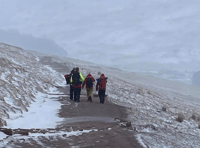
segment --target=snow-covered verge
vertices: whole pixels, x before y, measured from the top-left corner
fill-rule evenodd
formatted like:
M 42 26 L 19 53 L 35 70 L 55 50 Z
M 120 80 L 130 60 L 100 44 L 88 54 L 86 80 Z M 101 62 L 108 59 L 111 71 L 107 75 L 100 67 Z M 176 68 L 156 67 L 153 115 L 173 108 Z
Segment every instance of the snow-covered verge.
M 97 129 L 86 130 L 78 131 L 74 131 L 71 127 L 71 131 L 67 132 L 68 131 L 56 131 L 58 132 L 52 131 L 52 133 L 45 133 L 47 134 L 39 133 L 29 133 L 29 135 L 27 136 L 25 136 L 18 134 L 8 137 L 2 141 L 1 146 L 3 147 L 10 148 L 17 147 L 11 142 L 16 142 L 21 143 L 25 141 L 32 145 L 37 144 L 38 147 L 49 147 L 47 146 L 41 142 L 39 142 L 43 140 L 46 141 L 48 140 L 57 142 L 58 140 L 59 139 L 69 140 L 69 143 L 71 143 L 71 142 L 68 138 L 72 136 L 78 136 L 82 135 L 86 133 L 95 132 L 99 130 Z M 0 132 L 0 138 L 3 137 L 7 136 Z M 72 147 L 74 147 L 73 145 Z
M 22 117 L 25 112 L 28 112 L 30 105 L 34 102 L 39 100 L 35 99 L 41 99 L 41 97 L 37 98 L 38 93 L 48 94 L 51 88 L 59 83 L 63 82 L 63 78 L 61 74 L 58 73 L 51 68 L 47 66 L 43 66 L 38 63 L 38 58 L 32 55 L 20 48 L 1 43 L 0 44 L 0 102 L 0 126 L 7 126 L 6 120 L 11 119 L 15 113 L 18 119 L 20 114 Z
M 82 61 L 70 59 L 62 60 L 56 60 L 59 62 L 66 62 L 67 65 L 71 65 L 71 67 L 79 66 L 83 75 L 86 76 L 90 72 L 95 78 L 99 78 L 99 73 L 103 72 L 108 77 L 107 92 L 109 101 L 127 108 L 129 116 L 129 120 L 131 120 L 133 129 L 139 134 L 136 135 L 138 140 L 144 147 L 159 148 L 169 147 L 170 148 L 179 147 L 183 148 L 194 147 L 198 148 L 200 145 L 199 141 L 200 139 L 200 130 L 198 127 L 200 120 L 200 101 L 198 96 L 200 96 L 198 87 L 183 84 L 176 82 L 166 80 L 162 80 L 154 77 L 139 75 L 140 74 L 126 72 L 111 68 L 101 67 L 101 66 Z M 183 114 L 184 118 L 183 122 L 178 122 L 177 118 L 179 114 Z M 166 111 L 162 110 L 163 107 L 166 107 Z
M 57 101 L 53 99 L 50 99 L 51 96 L 39 92 L 39 93 L 34 96 L 37 98 L 34 103 L 30 104 L 29 111 L 22 114 L 17 114 L 13 113 L 9 114 L 11 118 L 6 120 L 7 124 L 6 128 L 16 129 L 20 128 L 21 129 L 30 129 L 37 128 L 42 129 L 51 128 L 55 128 L 57 123 L 57 122 L 62 121 L 62 118 L 59 118 L 56 114 L 61 105 L 60 102 Z M 55 95 L 54 95 L 53 97 L 59 97 Z M 52 92 L 55 93 L 55 92 L 56 91 Z
M 122 105 L 128 108 L 129 117 L 132 122 L 133 129 L 138 132 L 140 137 L 144 144 L 150 147 L 196 147 L 200 147 L 200 142 L 199 144 L 200 136 L 199 138 L 200 130 L 198 127 L 198 123 L 200 119 L 200 108 L 199 104 L 183 102 L 181 97 L 177 99 L 175 95 L 174 98 L 170 98 L 166 95 L 160 92 L 156 92 L 140 87 L 136 85 L 128 84 L 120 80 L 111 77 L 108 84 L 108 88 L 107 92 L 109 96 L 110 101 L 116 104 Z M 183 114 L 185 118 L 182 123 L 178 122 L 177 118 L 179 114 Z M 192 117 L 193 113 L 197 117 L 195 121 Z M 166 112 L 161 109 L 165 106 L 167 110 Z

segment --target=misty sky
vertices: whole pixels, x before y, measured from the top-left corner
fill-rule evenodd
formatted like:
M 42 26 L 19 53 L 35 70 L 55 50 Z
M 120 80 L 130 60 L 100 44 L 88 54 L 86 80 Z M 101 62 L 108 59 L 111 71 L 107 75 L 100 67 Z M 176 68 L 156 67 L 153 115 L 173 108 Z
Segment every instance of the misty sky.
M 171 68 L 190 69 L 199 67 L 200 57 L 200 45 L 199 41 L 200 35 L 200 10 L 200 0 L 194 0 L 192 1 L 186 0 L 135 0 L 51 0 L 0 0 L 0 29 L 6 30 L 15 29 L 21 33 L 30 34 L 36 37 L 42 37 L 54 40 L 60 46 L 65 49 L 70 57 L 76 58 L 88 61 L 104 64 L 108 66 L 113 66 L 124 69 L 138 69 L 142 68 L 155 69 L 159 69 L 163 67 Z

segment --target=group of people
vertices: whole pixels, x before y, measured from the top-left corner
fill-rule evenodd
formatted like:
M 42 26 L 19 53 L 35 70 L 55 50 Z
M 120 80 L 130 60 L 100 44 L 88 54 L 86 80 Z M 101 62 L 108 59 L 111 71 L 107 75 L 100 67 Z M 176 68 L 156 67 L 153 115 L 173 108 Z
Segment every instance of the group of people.
M 66 80 L 66 83 L 70 85 L 70 99 L 75 101 L 76 102 L 80 102 L 81 87 L 83 89 L 86 84 L 87 97 L 88 101 L 92 102 L 92 98 L 93 88 L 95 80 L 90 73 L 88 74 L 86 78 L 84 78 L 81 72 L 80 73 L 78 66 L 77 68 L 73 68 L 73 69 L 70 74 L 64 76 Z M 100 78 L 96 79 L 97 81 L 96 87 L 96 91 L 98 91 L 98 95 L 100 100 L 100 103 L 104 104 L 105 99 L 106 85 L 107 81 L 107 77 L 104 76 L 104 74 L 101 74 Z

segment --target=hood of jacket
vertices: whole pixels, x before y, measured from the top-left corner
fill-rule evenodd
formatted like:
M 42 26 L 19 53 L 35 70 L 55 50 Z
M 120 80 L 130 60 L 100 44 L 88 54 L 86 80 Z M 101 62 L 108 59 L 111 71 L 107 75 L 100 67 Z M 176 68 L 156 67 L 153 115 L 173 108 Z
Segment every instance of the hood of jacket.
M 86 78 L 92 78 L 92 75 L 89 73 Z
M 103 73 L 100 77 L 100 79 L 105 79 L 105 77 Z

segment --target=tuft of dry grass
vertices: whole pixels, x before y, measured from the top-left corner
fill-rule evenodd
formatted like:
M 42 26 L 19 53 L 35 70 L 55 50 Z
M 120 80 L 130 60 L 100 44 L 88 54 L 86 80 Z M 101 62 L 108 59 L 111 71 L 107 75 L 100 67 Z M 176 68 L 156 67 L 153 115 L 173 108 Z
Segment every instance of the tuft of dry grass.
M 153 95 L 148 89 L 147 94 L 152 95 Z
M 198 127 L 200 130 L 200 123 L 198 123 Z
M 200 121 L 200 116 L 197 116 L 196 119 L 198 121 Z
M 167 108 L 168 107 L 164 106 L 162 107 L 162 111 L 167 112 Z
M 138 88 L 137 93 L 137 94 L 142 95 L 143 95 L 143 92 L 142 88 Z
M 197 119 L 196 114 L 194 112 L 192 115 L 192 119 L 195 120 Z
M 0 127 L 7 126 L 7 122 L 4 120 L 0 118 Z
M 179 113 L 178 116 L 177 121 L 181 123 L 182 121 L 183 123 L 184 118 L 185 118 L 183 114 L 181 113 Z

